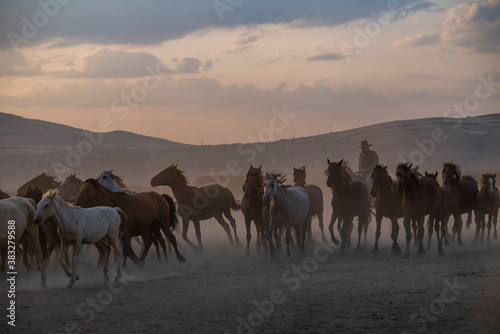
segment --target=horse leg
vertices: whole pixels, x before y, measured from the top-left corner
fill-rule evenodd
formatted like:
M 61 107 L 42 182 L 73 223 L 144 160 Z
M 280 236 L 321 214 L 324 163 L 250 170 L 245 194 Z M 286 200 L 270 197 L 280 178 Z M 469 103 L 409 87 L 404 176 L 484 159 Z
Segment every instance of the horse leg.
M 105 255 L 103 267 L 104 281 L 104 285 L 108 285 L 109 284 L 108 267 L 110 252 L 110 245 L 107 241 L 106 238 L 104 238 L 99 242 L 104 251 L 105 251 Z
M 140 267 L 143 267 L 145 264 L 145 259 L 147 255 L 152 244 L 152 238 L 151 231 L 148 229 L 144 229 L 141 235 L 143 239 L 144 247 L 143 251 L 141 254 L 139 259 L 136 264 Z
M 403 225 L 405 229 L 406 235 L 406 247 L 404 255 L 404 258 L 408 258 L 409 256 L 409 249 L 411 241 L 411 227 L 412 229 L 411 223 L 411 219 L 408 217 L 404 217 Z
M 327 242 L 327 240 L 324 233 L 323 213 L 324 212 L 321 212 L 317 214 L 317 216 L 319 221 L 319 225 L 322 236 L 322 239 L 325 244 Z
M 182 232 L 182 236 L 186 243 L 191 247 L 196 250 L 202 250 L 198 248 L 189 240 L 187 234 L 189 227 L 189 221 L 188 219 L 183 217 L 182 222 L 183 229 Z
M 305 232 L 304 230 L 308 242 L 311 243 L 313 242 L 312 235 L 312 215 L 308 215 L 307 219 L 306 217 L 305 227 L 306 225 Z
M 164 240 L 160 230 L 159 224 L 154 224 L 154 227 L 150 228 L 153 236 L 153 244 L 155 245 L 157 252 L 157 257 L 160 262 L 161 259 L 158 247 L 158 242 L 163 252 L 166 263 L 168 261 L 165 238 Z
M 462 246 L 462 240 L 461 236 L 462 232 L 462 226 L 463 224 L 460 213 L 459 214 L 458 209 L 456 213 L 454 213 L 454 226 L 456 227 L 458 244 L 461 246 Z M 448 243 L 449 244 L 447 239 L 445 239 L 446 244 L 448 247 Z
M 46 260 L 43 256 L 42 250 L 40 246 L 39 227 L 34 225 L 29 225 L 26 231 L 26 236 L 30 245 L 34 252 L 35 257 L 38 262 L 41 274 L 41 289 L 43 290 L 47 288 L 46 283 L 46 276 L 45 272 Z
M 397 242 L 399 231 L 399 226 L 397 218 L 391 218 L 392 227 L 391 236 L 393 243 L 392 247 L 391 252 L 396 255 L 400 255 L 401 253 L 401 249 Z
M 286 240 L 285 238 L 287 248 L 287 252 L 286 257 L 290 257 L 290 249 L 291 233 L 291 228 L 289 224 L 287 224 L 286 231 Z
M 334 212 L 332 212 L 331 220 L 329 226 L 330 236 L 331 234 L 331 239 L 334 244 L 338 246 L 340 244 L 339 240 L 335 237 L 334 232 L 334 224 L 337 219 L 338 215 Z M 338 223 L 338 228 L 340 225 L 340 220 Z
M 430 214 L 428 218 L 427 224 L 428 228 L 428 236 L 427 251 L 429 251 L 431 246 L 431 241 L 434 228 L 434 220 L 435 220 L 432 214 Z
M 283 227 L 281 226 L 277 228 L 274 228 L 274 236 L 276 243 L 276 247 L 277 251 L 281 251 L 282 247 L 282 241 Z
M 229 226 L 225 221 L 222 216 L 223 215 L 219 214 L 215 216 L 215 218 L 223 228 L 227 235 L 231 245 L 234 247 L 238 247 L 237 246 L 233 240 Z
M 437 239 L 438 249 L 438 254 L 443 255 L 444 255 L 443 244 L 443 234 L 439 232 L 443 231 L 442 230 L 446 231 L 447 221 L 448 223 L 448 218 L 443 216 L 440 220 L 436 218 L 434 225 L 435 230 Z M 440 222 L 441 224 L 441 229 L 440 226 Z
M 364 219 L 358 216 L 358 239 L 356 249 L 357 252 L 361 251 L 361 238 L 363 231 Z
M 28 245 L 28 241 L 25 233 L 22 237 L 21 235 L 20 245 L 21 243 L 23 250 L 23 257 L 22 255 L 23 262 L 27 271 L 30 272 L 32 268 L 31 267 L 28 256 L 29 247 Z
M 201 232 L 200 221 L 195 219 L 192 219 L 195 230 L 195 234 L 198 242 L 198 250 L 201 251 L 203 250 L 203 247 L 201 239 Z
M 495 214 L 493 218 L 494 231 L 493 238 L 495 240 L 497 240 L 497 225 L 498 213 L 495 213 Z
M 475 212 L 476 231 L 475 236 L 473 241 L 474 245 L 476 243 L 480 232 L 482 221 L 483 218 L 482 217 L 483 214 L 478 212 Z
M 306 227 L 307 222 L 308 221 L 304 222 L 303 226 L 297 225 L 294 227 L 297 236 L 299 248 L 300 248 L 303 253 L 305 250 L 305 244 L 307 229 L 307 225 Z
M 378 251 L 378 246 L 379 240 L 381 233 L 381 222 L 383 217 L 379 214 L 377 214 L 376 217 L 376 230 L 375 237 L 376 237 L 374 246 L 373 253 L 374 254 L 376 255 Z
M 164 233 L 173 247 L 176 254 L 176 257 L 179 262 L 183 263 L 187 261 L 185 257 L 179 251 L 175 236 L 173 234 L 172 230 L 168 227 L 161 226 Z M 183 226 L 184 224 L 184 219 L 183 221 Z M 192 244 L 190 245 L 194 248 Z M 184 231 L 183 229 L 183 233 L 184 235 Z
M 77 239 L 76 239 L 75 243 L 73 246 L 72 262 L 71 264 L 72 268 L 71 274 L 71 278 L 67 288 L 70 289 L 72 288 L 76 280 L 78 279 L 76 273 L 78 265 L 78 259 L 81 248 L 82 247 L 81 240 Z M 106 262 L 106 258 L 105 256 L 105 260 Z
M 492 214 L 488 214 L 488 221 L 487 226 L 488 230 L 487 239 L 487 244 L 491 243 L 490 242 L 490 238 L 492 223 L 492 219 L 493 215 Z
M 248 257 L 250 253 L 249 245 L 251 240 L 251 220 L 249 217 L 245 217 L 245 224 L 247 233 L 246 235 L 247 245 L 246 252 L 246 256 Z
M 158 261 L 161 261 L 161 255 L 159 241 L 156 236 L 152 230 L 150 230 L 151 234 L 152 245 L 156 246 L 155 247 L 157 258 Z M 165 249 L 166 251 L 166 246 Z
M 98 243 L 96 243 L 94 244 L 97 249 L 99 253 L 99 256 L 98 261 L 96 265 L 96 269 L 101 269 L 103 265 L 104 262 L 105 252 L 104 248 Z
M 417 255 L 421 255 L 425 254 L 425 249 L 423 245 L 424 234 L 425 230 L 424 231 L 425 216 L 424 216 L 417 218 L 418 228 L 418 239 L 419 245 Z
M 349 239 L 351 231 L 352 230 L 350 226 L 352 223 L 353 217 L 342 217 L 342 221 L 343 221 L 342 225 L 341 238 L 340 253 L 343 254 L 346 247 L 349 247 Z
M 119 238 L 117 235 L 113 236 L 112 235 L 108 235 L 109 242 L 114 251 L 114 257 L 117 268 L 116 269 L 116 276 L 114 280 L 116 283 L 122 275 L 121 274 L 121 263 L 123 255 L 122 250 L 121 243 Z
M 414 244 L 415 248 L 418 247 L 418 242 L 417 238 L 418 232 L 418 228 L 417 221 L 414 219 L 412 219 L 412 226 L 414 238 Z
M 223 212 L 225 217 L 228 219 L 233 230 L 234 235 L 234 239 L 236 247 L 238 247 L 238 248 L 242 246 L 237 235 L 236 226 L 236 222 L 234 218 L 232 216 L 229 207 Z

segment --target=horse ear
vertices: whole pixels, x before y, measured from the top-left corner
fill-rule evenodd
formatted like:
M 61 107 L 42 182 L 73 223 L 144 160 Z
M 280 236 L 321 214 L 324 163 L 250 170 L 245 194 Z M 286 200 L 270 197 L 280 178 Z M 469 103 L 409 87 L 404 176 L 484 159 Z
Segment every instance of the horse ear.
M 260 165 L 257 169 L 260 171 L 262 167 L 262 165 Z
M 254 168 L 252 164 L 250 165 L 250 169 L 253 169 Z
M 482 176 L 485 180 L 486 177 L 486 174 L 482 174 Z
M 386 170 L 387 170 L 387 166 L 384 166 L 383 169 Z
M 413 165 L 413 163 L 411 163 L 407 166 L 411 169 Z M 418 169 L 418 166 L 417 167 Z
M 294 166 L 293 169 L 294 173 L 300 169 L 296 169 Z
M 304 165 L 303 167 L 299 168 L 303 171 L 306 171 L 304 170 L 306 169 Z
M 327 161 L 330 166 L 331 162 L 329 159 L 329 158 L 327 158 Z
M 27 190 L 28 191 L 32 191 L 31 186 L 29 186 Z
M 493 179 L 496 179 L 496 174 L 497 173 L 493 174 Z
M 338 164 L 340 166 L 341 166 L 344 160 L 345 159 L 343 159 L 339 161 Z

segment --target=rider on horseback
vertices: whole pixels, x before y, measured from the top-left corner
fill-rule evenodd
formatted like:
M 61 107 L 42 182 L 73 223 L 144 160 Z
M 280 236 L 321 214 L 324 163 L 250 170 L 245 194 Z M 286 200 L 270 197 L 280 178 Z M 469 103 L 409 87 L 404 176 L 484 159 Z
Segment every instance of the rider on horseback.
M 379 157 L 375 151 L 369 150 L 372 144 L 368 144 L 368 140 L 363 140 L 358 148 L 361 148 L 361 152 L 359 156 L 359 170 L 356 174 L 360 177 L 365 184 L 371 184 L 370 180 L 371 173 L 373 169 L 379 162 Z

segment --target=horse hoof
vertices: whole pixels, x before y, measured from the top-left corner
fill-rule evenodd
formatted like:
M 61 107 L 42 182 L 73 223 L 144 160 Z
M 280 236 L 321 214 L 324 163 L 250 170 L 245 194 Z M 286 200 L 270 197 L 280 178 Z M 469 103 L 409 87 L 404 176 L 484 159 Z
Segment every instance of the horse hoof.
M 47 287 L 45 283 L 42 283 L 40 287 L 42 291 L 46 291 L 47 289 Z
M 439 255 L 444 255 L 444 250 L 443 249 L 439 249 L 438 252 Z
M 242 243 L 238 242 L 237 241 L 234 245 L 234 247 L 238 249 L 242 247 Z
M 193 247 L 194 250 L 199 253 L 203 252 L 203 247 L 201 246 L 197 246 L 199 247 Z
M 28 265 L 25 265 L 27 271 L 30 272 L 31 272 L 32 268 L 30 264 L 26 264 Z
M 139 268 L 143 268 L 145 264 L 145 261 L 143 260 L 138 260 L 136 263 L 136 264 Z
M 393 255 L 401 255 L 402 252 L 400 248 L 398 247 L 399 248 L 392 249 L 391 252 Z
M 68 290 L 72 290 L 73 286 L 74 285 L 70 284 L 65 288 Z
M 409 258 L 409 254 L 407 253 L 406 252 L 403 256 L 403 258 Z
M 248 251 L 247 249 L 245 255 L 246 253 L 246 257 L 249 257 L 250 253 L 249 249 Z
M 340 244 L 340 242 L 336 239 L 332 239 L 332 242 L 337 246 L 341 245 Z
M 463 244 L 461 239 L 459 239 L 458 242 L 459 246 L 463 246 L 461 245 Z
M 497 238 L 497 233 L 495 232 L 493 236 L 493 239 L 496 240 L 497 240 L 498 236 Z
M 362 248 L 358 246 L 357 248 L 356 246 L 356 251 L 357 253 L 361 253 L 362 252 Z
M 183 256 L 182 255 L 178 255 L 177 258 L 178 261 L 182 263 L 188 262 L 187 261 L 187 259 Z

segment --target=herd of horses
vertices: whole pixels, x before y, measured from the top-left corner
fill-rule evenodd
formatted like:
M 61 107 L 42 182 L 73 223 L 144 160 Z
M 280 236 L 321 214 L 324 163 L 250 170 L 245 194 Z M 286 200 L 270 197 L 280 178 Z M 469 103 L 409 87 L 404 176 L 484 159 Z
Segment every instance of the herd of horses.
M 104 171 L 95 179 L 91 178 L 83 181 L 72 174 L 60 183 L 53 176 L 43 173 L 19 187 L 15 198 L 0 191 L 0 253 L 4 272 L 7 250 L 7 221 L 16 220 L 16 252 L 22 257 L 27 270 L 31 269 L 29 254 L 33 254 L 41 274 L 41 286 L 45 289 L 45 269 L 53 252 L 57 251 L 58 261 L 70 280 L 69 289 L 79 278 L 77 272 L 78 258 L 84 244 L 94 244 L 99 253 L 98 267 L 103 267 L 104 281 L 108 283 L 108 261 L 113 251 L 117 268 L 117 280 L 128 257 L 134 263 L 142 267 L 150 248 L 154 244 L 158 259 L 167 258 L 167 248 L 173 247 L 178 262 L 187 261 L 179 250 L 173 231 L 182 219 L 182 239 L 196 251 L 203 251 L 200 221 L 214 218 L 222 226 L 232 246 L 241 247 L 231 210 L 241 210 L 245 218 L 246 236 L 246 255 L 250 255 L 251 225 L 253 220 L 257 233 L 257 249 L 264 248 L 274 257 L 281 248 L 283 237 L 286 244 L 286 255 L 290 257 L 290 247 L 296 244 L 303 250 L 307 241 L 312 242 L 311 222 L 313 217 L 318 217 L 322 240 L 326 242 L 323 220 L 324 202 L 322 188 L 306 182 L 306 167 L 292 169 L 294 185 L 286 185 L 285 175 L 274 171 L 265 174 L 260 167 L 250 166 L 242 186 L 243 198 L 238 202 L 229 189 L 218 184 L 196 187 L 189 184 L 184 172 L 175 165 L 170 165 L 152 178 L 149 185 L 170 187 L 177 203 L 170 196 L 152 191 L 136 193 L 127 189 L 122 179 L 111 171 Z M 424 254 L 424 220 L 428 215 L 428 251 L 434 230 L 436 234 L 439 254 L 444 254 L 443 245 L 449 245 L 448 220 L 453 216 L 453 237 L 462 246 L 462 214 L 467 214 L 466 227 L 470 226 L 474 211 L 476 226 L 475 243 L 479 237 L 483 240 L 486 226 L 489 243 L 492 224 L 494 228 L 493 239 L 497 238 L 496 226 L 500 200 L 495 174 L 482 174 L 481 187 L 473 177 L 461 174 L 459 166 L 452 163 L 444 163 L 442 173 L 442 187 L 437 180 L 438 172 L 422 174 L 409 163 L 397 164 L 395 180 L 391 178 L 386 166 L 378 165 L 372 170 L 370 186 L 358 180 L 345 161 L 332 162 L 327 159 L 326 184 L 332 191 L 332 213 L 329 226 L 330 238 L 344 252 L 351 244 L 351 234 L 357 217 L 358 235 L 356 249 L 360 251 L 363 232 L 365 240 L 371 216 L 375 215 L 376 227 L 373 253 L 377 253 L 383 217 L 391 221 L 392 254 L 402 254 L 398 242 L 399 226 L 398 219 L 403 217 L 406 239 L 404 256 L 409 257 L 412 234 L 418 254 Z M 193 244 L 186 233 L 192 220 L 198 245 Z M 133 237 L 142 245 L 140 256 L 135 254 L 132 244 Z M 71 264 L 68 255 L 68 246 L 73 246 Z M 336 222 L 341 241 L 335 235 L 334 226 Z M 294 229 L 297 236 L 291 237 Z

